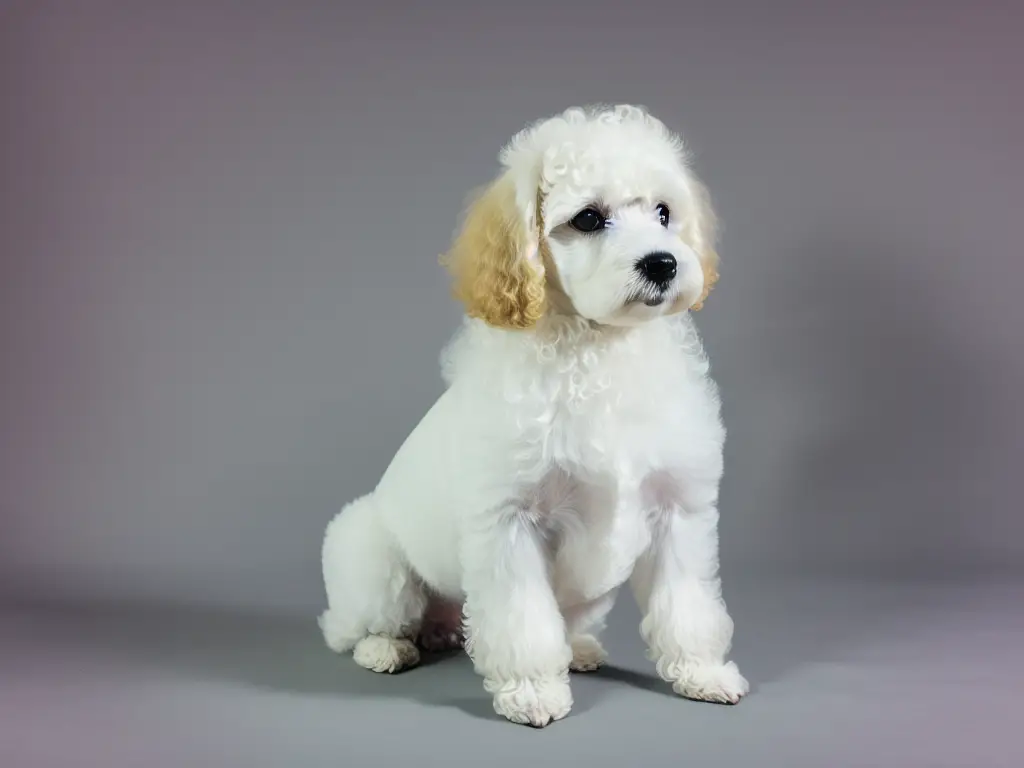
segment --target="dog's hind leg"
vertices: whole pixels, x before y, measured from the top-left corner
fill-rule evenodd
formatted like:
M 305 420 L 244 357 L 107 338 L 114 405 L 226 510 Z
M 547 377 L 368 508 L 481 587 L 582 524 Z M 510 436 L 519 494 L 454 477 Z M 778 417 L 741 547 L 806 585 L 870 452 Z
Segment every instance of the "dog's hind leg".
M 464 644 L 463 611 L 461 602 L 448 600 L 436 594 L 428 592 L 428 602 L 418 639 L 419 646 L 428 651 L 443 651 L 461 649 Z
M 327 646 L 339 653 L 352 651 L 354 660 L 361 666 L 379 672 L 396 672 L 417 664 L 421 656 L 414 642 L 427 602 L 424 590 L 381 521 L 371 494 L 349 504 L 328 524 L 323 542 L 322 557 L 323 577 L 329 606 L 318 619 Z
M 572 651 L 571 671 L 583 672 L 596 670 L 605 663 L 607 655 L 598 638 L 605 625 L 606 618 L 614 603 L 618 590 L 614 589 L 590 601 L 563 610 Z

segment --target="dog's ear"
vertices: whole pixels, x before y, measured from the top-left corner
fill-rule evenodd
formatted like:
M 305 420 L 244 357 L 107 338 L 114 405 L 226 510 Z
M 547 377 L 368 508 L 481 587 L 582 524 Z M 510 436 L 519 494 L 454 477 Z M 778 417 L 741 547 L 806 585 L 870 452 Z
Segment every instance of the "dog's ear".
M 442 262 L 453 276 L 453 295 L 463 303 L 467 314 L 496 327 L 514 329 L 527 329 L 533 327 L 545 311 L 546 299 L 544 271 L 539 256 L 539 236 L 535 218 L 536 214 L 531 205 L 521 205 L 517 202 L 516 187 L 510 175 L 506 173 L 485 189 L 471 205 L 448 253 L 442 256 Z
M 706 187 L 697 177 L 691 177 L 691 206 L 687 223 L 683 230 L 683 237 L 686 242 L 698 255 L 703 272 L 704 284 L 703 292 L 691 307 L 691 311 L 699 311 L 703 306 L 709 294 L 719 279 L 719 258 L 716 248 L 718 233 L 718 219 Z

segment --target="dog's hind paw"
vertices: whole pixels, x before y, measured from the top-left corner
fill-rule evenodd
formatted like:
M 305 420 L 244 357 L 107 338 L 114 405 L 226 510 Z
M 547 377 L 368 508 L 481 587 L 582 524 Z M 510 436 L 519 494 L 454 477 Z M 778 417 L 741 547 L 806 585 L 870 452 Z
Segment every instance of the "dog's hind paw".
M 371 635 L 359 641 L 353 649 L 353 657 L 356 663 L 365 668 L 375 672 L 386 673 L 395 673 L 416 665 L 420 660 L 420 654 L 414 643 L 408 639 L 394 638 L 381 635 Z
M 570 669 L 575 672 L 584 672 L 596 670 L 604 664 L 607 658 L 607 654 L 597 639 L 592 635 L 577 635 L 571 639 L 572 654 L 572 660 L 570 664 Z

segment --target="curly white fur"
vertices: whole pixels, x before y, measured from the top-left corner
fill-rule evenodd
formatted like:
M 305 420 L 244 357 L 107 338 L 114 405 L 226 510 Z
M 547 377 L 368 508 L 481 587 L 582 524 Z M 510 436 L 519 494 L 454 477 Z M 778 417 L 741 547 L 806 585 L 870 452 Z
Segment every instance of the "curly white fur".
M 642 108 L 572 109 L 524 130 L 503 150 L 501 183 L 511 188 L 500 231 L 520 250 L 504 256 L 500 284 L 511 305 L 537 293 L 517 290 L 516 278 L 543 277 L 545 308 L 538 318 L 519 312 L 516 326 L 504 326 L 492 308 L 483 320 L 467 303 L 467 319 L 442 356 L 446 390 L 403 444 L 374 491 L 348 505 L 328 526 L 323 545 L 323 572 L 329 605 L 319 621 L 328 646 L 377 671 L 396 671 L 419 661 L 415 640 L 425 647 L 457 645 L 462 637 L 498 713 L 515 722 L 541 726 L 565 716 L 572 706 L 568 672 L 595 669 L 605 660 L 597 635 L 620 587 L 628 581 L 644 615 L 641 629 L 657 671 L 681 696 L 733 704 L 748 692 L 747 683 L 727 656 L 734 627 L 721 595 L 718 572 L 717 505 L 724 436 L 719 399 L 690 310 L 703 300 L 716 273 L 714 215 L 703 187 L 689 168 L 681 141 Z M 655 295 L 637 274 L 636 261 L 650 251 L 673 254 L 678 272 L 654 302 L 635 299 Z M 594 204 L 607 214 L 609 225 L 598 233 L 582 234 L 566 224 L 582 207 Z M 485 267 L 485 246 L 474 246 L 467 257 Z M 667 204 L 672 217 L 659 220 L 657 204 Z M 479 240 L 501 248 L 501 237 Z

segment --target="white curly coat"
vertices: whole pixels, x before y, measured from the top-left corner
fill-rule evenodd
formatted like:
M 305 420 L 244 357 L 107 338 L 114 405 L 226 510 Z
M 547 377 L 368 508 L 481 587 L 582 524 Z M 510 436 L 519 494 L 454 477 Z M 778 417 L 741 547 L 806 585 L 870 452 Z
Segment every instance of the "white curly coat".
M 748 684 L 728 656 L 734 627 L 721 595 L 718 567 L 717 503 L 725 438 L 718 395 L 692 317 L 716 276 L 714 212 L 677 136 L 641 107 L 624 106 L 575 109 L 523 129 L 502 152 L 502 172 L 490 189 L 504 185 L 510 191 L 493 239 L 519 249 L 508 257 L 544 281 L 544 312 L 536 319 L 505 324 L 467 304 L 467 318 L 442 357 L 447 389 L 405 441 L 373 492 L 348 504 L 328 525 L 323 544 L 323 573 L 329 606 L 319 619 L 327 644 L 372 670 L 394 672 L 417 663 L 421 647 L 465 645 L 499 715 L 538 727 L 566 716 L 573 705 L 568 672 L 596 669 L 605 658 L 597 637 L 619 588 L 628 582 L 644 616 L 640 629 L 658 673 L 681 696 L 733 704 L 748 692 Z M 638 275 L 636 261 L 649 252 L 670 253 L 678 264 L 674 278 L 657 292 Z M 600 232 L 581 233 L 568 222 L 589 205 L 607 218 Z

